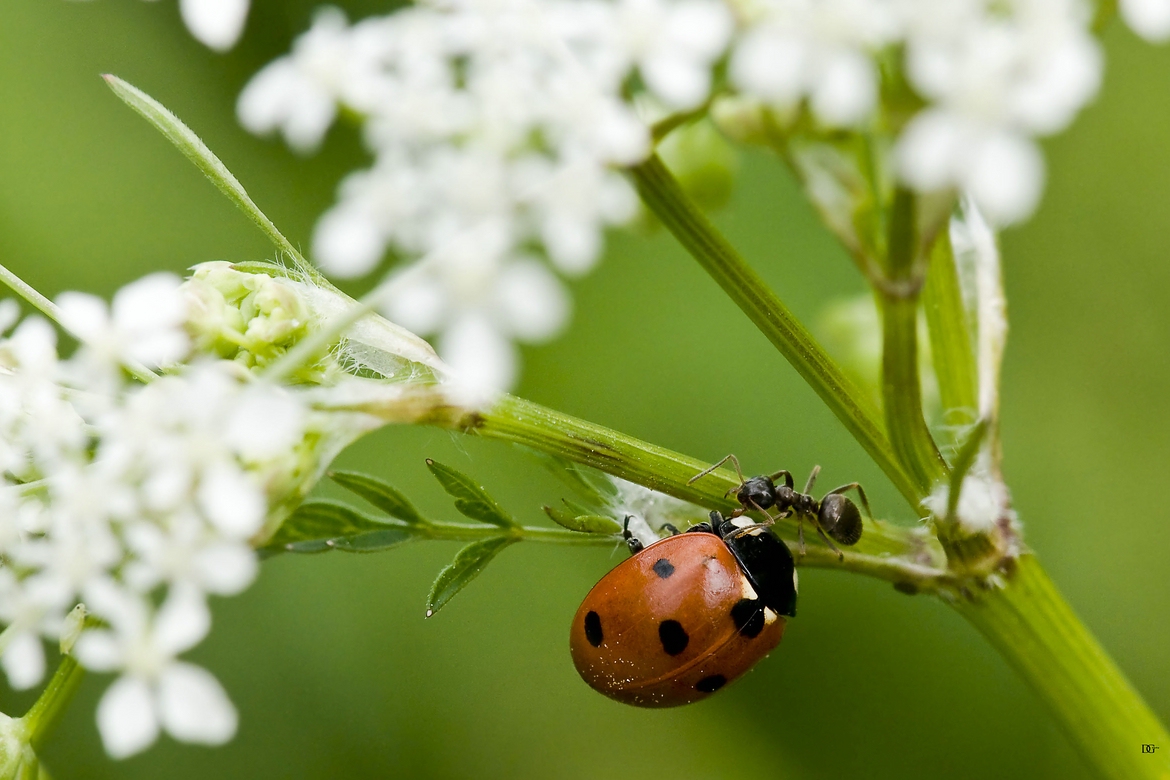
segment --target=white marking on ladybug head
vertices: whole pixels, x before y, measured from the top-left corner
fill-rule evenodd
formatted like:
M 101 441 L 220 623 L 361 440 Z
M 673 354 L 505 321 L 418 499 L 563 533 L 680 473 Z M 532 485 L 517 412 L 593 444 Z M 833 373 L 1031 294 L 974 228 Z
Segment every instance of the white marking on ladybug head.
M 744 528 L 755 523 L 752 519 L 745 516 L 742 516 L 730 519 L 731 524 L 740 529 Z
M 770 625 L 776 621 L 779 615 L 769 607 L 765 607 L 764 610 L 765 624 Z
M 742 597 L 749 600 L 755 600 L 759 597 L 746 576 L 741 575 L 741 585 Z
M 799 589 L 798 574 L 797 570 L 794 569 L 793 576 L 793 580 L 794 592 L 798 593 Z

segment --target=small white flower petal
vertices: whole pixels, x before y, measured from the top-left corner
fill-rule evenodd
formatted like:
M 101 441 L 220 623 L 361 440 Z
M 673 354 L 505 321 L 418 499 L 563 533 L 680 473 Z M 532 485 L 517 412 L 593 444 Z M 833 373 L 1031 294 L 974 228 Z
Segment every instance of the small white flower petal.
M 125 661 L 125 655 L 114 633 L 106 629 L 90 629 L 83 632 L 75 644 L 73 653 L 78 660 L 86 669 L 97 672 L 108 672 L 121 668 Z
M 237 401 L 227 423 L 226 440 L 245 461 L 260 461 L 272 459 L 291 450 L 303 438 L 305 417 L 303 406 L 285 391 L 273 386 L 257 385 L 246 390 Z
M 249 0 L 180 0 L 180 11 L 184 22 L 193 36 L 208 47 L 218 51 L 225 51 L 233 47 L 242 33 L 249 8 Z
M 510 389 L 515 380 L 518 361 L 514 346 L 487 319 L 476 315 L 469 315 L 461 318 L 446 330 L 439 341 L 439 355 L 451 366 L 453 374 L 472 396 L 488 395 Z
M 238 726 L 238 715 L 227 695 L 215 677 L 201 667 L 185 663 L 177 662 L 167 667 L 159 679 L 159 702 L 162 722 L 167 732 L 180 741 L 212 745 L 224 744 L 234 736 Z
M 197 493 L 197 500 L 200 508 L 211 522 L 222 532 L 234 538 L 246 538 L 260 529 L 266 512 L 266 503 L 262 491 L 239 469 L 225 464 L 215 464 L 203 474 Z
M 365 275 L 377 266 L 385 252 L 385 239 L 375 223 L 367 216 L 343 205 L 329 210 L 319 220 L 313 232 L 313 253 L 323 270 L 342 278 L 351 278 Z
M 203 596 L 192 587 L 174 587 L 155 616 L 154 629 L 154 641 L 158 651 L 167 656 L 174 656 L 189 649 L 199 643 L 209 633 L 211 622 L 211 614 Z
M 224 543 L 209 546 L 199 553 L 194 563 L 195 571 L 200 585 L 209 592 L 218 595 L 234 595 L 240 593 L 252 583 L 258 571 L 258 561 L 255 553 L 248 545 Z
M 0 657 L 0 662 L 12 688 L 16 690 L 26 690 L 40 682 L 45 673 L 45 661 L 42 643 L 35 633 L 25 632 L 14 636 Z
M 509 264 L 501 274 L 497 286 L 500 319 L 505 323 L 515 337 L 526 342 L 541 342 L 555 337 L 567 323 L 570 307 L 569 297 L 560 281 L 542 264 L 533 260 L 526 260 Z
M 1140 36 L 1151 42 L 1163 42 L 1170 39 L 1170 0 L 1120 0 L 1120 13 L 1127 24 Z
M 102 336 L 109 326 L 108 307 L 102 299 L 90 294 L 70 291 L 60 294 L 56 300 L 60 313 L 62 325 L 71 333 L 82 339 L 89 339 Z
M 1002 226 L 1020 221 L 1030 216 L 1039 201 L 1044 179 L 1044 163 L 1039 151 L 1033 143 L 1020 137 L 1006 134 L 998 134 L 987 140 L 975 151 L 971 164 L 971 173 L 966 182 L 966 187 L 979 207 L 993 224 Z
M 130 676 L 122 676 L 108 688 L 99 703 L 97 710 L 98 727 L 106 752 L 115 759 L 125 758 L 142 751 L 155 742 L 159 733 L 159 725 L 150 688 L 144 680 Z

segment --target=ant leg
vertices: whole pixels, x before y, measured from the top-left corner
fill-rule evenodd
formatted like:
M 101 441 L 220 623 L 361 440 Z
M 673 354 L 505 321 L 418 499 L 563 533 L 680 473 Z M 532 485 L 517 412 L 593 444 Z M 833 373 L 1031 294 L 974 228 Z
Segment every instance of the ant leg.
M 805 557 L 806 551 L 806 546 L 804 536 L 804 514 L 797 512 L 798 524 L 798 551 L 801 558 Z
M 818 533 L 825 542 L 833 551 L 837 553 L 840 561 L 843 561 L 844 557 L 843 553 L 825 533 L 818 522 L 814 524 Z
M 750 533 L 758 529 L 766 529 L 770 524 L 766 523 L 758 523 L 738 528 L 722 538 L 726 541 L 733 540 Z
M 875 519 L 871 509 L 866 495 L 861 485 L 857 482 L 853 482 L 839 487 L 830 491 L 825 495 L 842 494 L 850 490 L 855 489 L 858 493 L 862 505 L 870 521 Z
M 677 527 L 670 523 L 664 523 L 659 530 L 665 530 L 669 532 L 671 536 L 679 535 L 680 533 Z
M 794 488 L 794 481 L 791 473 L 787 470 L 781 470 L 769 475 L 769 479 L 775 482 L 780 477 L 784 477 L 785 484 L 790 488 Z
M 815 466 L 810 475 L 803 492 L 810 495 L 821 467 L 818 465 Z
M 711 473 L 720 467 L 729 460 L 731 461 L 734 466 L 741 483 L 746 481 L 739 464 L 738 460 L 734 454 L 729 454 L 715 464 L 691 478 L 687 483 L 688 485 L 693 483 L 699 479 Z

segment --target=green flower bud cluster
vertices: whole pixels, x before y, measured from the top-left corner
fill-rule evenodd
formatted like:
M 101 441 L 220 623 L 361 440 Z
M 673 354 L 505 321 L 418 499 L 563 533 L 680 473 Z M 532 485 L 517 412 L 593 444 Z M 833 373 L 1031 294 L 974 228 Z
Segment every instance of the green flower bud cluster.
M 198 352 L 238 362 L 250 369 L 263 368 L 277 359 L 309 332 L 312 315 L 297 282 L 287 278 L 243 271 L 227 261 L 201 263 L 192 269 L 192 275 L 184 286 L 188 299 L 189 313 L 187 327 Z

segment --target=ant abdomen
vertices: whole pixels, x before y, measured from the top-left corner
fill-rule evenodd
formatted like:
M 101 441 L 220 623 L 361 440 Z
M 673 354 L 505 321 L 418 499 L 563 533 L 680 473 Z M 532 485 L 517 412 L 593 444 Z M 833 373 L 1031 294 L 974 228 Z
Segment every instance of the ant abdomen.
M 862 517 L 856 505 L 848 498 L 839 494 L 829 494 L 822 498 L 818 520 L 824 531 L 833 539 L 842 545 L 849 546 L 856 544 L 862 534 Z

